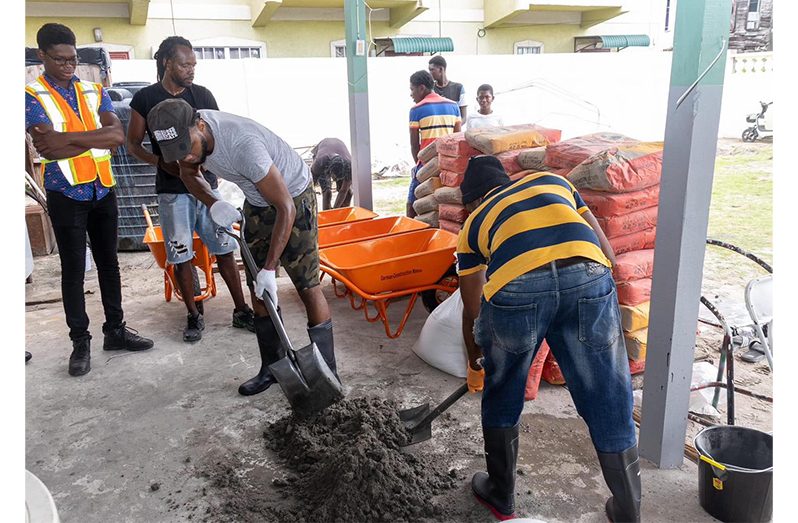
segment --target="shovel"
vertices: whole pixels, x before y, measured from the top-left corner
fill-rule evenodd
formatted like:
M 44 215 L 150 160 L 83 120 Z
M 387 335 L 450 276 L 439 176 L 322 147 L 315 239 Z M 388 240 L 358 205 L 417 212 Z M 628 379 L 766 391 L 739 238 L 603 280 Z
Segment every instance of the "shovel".
M 262 298 L 274 324 L 286 353 L 284 357 L 269 365 L 269 369 L 279 384 L 295 413 L 301 416 L 307 416 L 320 411 L 343 398 L 342 386 L 322 357 L 316 345 L 312 341 L 309 345 L 295 350 L 288 337 L 282 322 L 268 292 L 264 292 Z M 243 237 L 243 232 L 238 236 L 224 229 L 220 229 L 238 242 L 245 265 L 253 280 L 257 277 L 258 269 L 253 257 Z M 242 212 L 240 230 L 245 231 L 245 221 Z
M 465 383 L 456 390 L 431 411 L 428 403 L 409 409 L 399 411 L 399 417 L 406 429 L 411 434 L 411 440 L 401 446 L 407 446 L 419 443 L 427 440 L 432 437 L 431 423 L 435 419 L 468 392 L 468 384 Z

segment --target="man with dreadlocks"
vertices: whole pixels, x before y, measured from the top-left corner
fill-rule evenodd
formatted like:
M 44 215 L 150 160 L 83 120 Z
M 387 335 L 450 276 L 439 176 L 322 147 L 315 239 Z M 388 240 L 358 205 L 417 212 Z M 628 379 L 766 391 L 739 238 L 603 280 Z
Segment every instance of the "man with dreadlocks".
M 215 225 L 206 206 L 191 194 L 179 177 L 178 162 L 165 163 L 156 139 L 146 121 L 148 113 L 159 102 L 169 99 L 182 99 L 196 109 L 219 109 L 214 97 L 208 89 L 193 83 L 196 60 L 192 45 L 187 39 L 173 35 L 163 41 L 155 55 L 159 81 L 138 91 L 130 102 L 131 114 L 127 137 L 128 151 L 141 160 L 157 167 L 156 186 L 162 230 L 167 250 L 167 262 L 174 265 L 178 287 L 184 297 L 194 296 L 194 272 L 190 262 L 193 258 L 193 234 L 195 230 L 211 254 L 216 256 L 219 271 L 231 294 L 235 305 L 232 320 L 233 326 L 254 331 L 254 314 L 245 301 L 237 265 L 234 258 L 235 243 L 225 235 L 217 235 Z M 193 342 L 200 340 L 204 326 L 202 303 L 189 299 L 184 300 L 188 313 L 186 329 L 182 332 L 184 341 Z M 218 198 L 218 179 L 209 171 L 202 174 Z M 149 134 L 153 152 L 147 151 L 142 145 L 145 131 Z

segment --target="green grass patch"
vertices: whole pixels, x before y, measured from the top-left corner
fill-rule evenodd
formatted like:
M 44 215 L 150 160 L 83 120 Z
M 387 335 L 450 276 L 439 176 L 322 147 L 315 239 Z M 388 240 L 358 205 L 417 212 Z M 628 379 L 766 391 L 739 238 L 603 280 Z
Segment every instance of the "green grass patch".
M 372 193 L 375 212 L 382 216 L 393 215 L 404 215 L 406 211 L 406 202 L 410 181 L 410 177 L 392 177 L 372 181 Z
M 772 191 L 772 144 L 762 143 L 746 145 L 721 140 L 716 159 L 707 237 L 730 243 L 756 255 L 772 263 Z M 705 286 L 736 281 L 743 285 L 748 279 L 765 274 L 756 264 L 737 254 L 708 245 L 705 263 Z

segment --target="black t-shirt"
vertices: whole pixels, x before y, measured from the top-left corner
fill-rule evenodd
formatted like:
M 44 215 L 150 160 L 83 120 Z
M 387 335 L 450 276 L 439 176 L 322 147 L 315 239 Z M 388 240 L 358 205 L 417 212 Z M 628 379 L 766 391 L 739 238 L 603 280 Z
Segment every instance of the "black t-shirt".
M 451 100 L 460 105 L 461 97 L 461 93 L 463 89 L 463 85 L 457 82 L 449 81 L 445 87 L 440 87 L 434 82 L 433 88 L 434 92 L 443 97 Z
M 146 122 L 149 111 L 156 105 L 164 100 L 175 98 L 184 100 L 196 109 L 208 109 L 219 110 L 217 103 L 213 95 L 207 88 L 194 84 L 183 90 L 179 95 L 174 96 L 164 89 L 161 83 L 155 83 L 140 90 L 134 95 L 130 103 L 130 107 L 142 116 Z M 156 178 L 156 193 L 188 193 L 188 190 L 180 179 L 158 168 Z M 204 170 L 204 177 L 213 189 L 218 188 L 218 180 L 215 174 Z M 148 126 L 146 126 L 146 131 L 149 135 L 153 154 L 161 156 L 159 147 Z

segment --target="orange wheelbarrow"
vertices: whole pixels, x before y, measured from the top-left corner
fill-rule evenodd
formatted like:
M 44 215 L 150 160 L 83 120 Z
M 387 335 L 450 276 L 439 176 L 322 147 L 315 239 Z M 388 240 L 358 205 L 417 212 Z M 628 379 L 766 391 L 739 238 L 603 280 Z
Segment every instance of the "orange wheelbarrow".
M 173 294 L 181 301 L 185 301 L 175 280 L 174 266 L 167 262 L 167 256 L 161 226 L 154 226 L 146 205 L 142 203 L 142 208 L 147 225 L 143 241 L 148 246 L 158 265 L 164 272 L 164 293 L 166 302 L 170 302 Z M 206 285 L 201 287 L 195 272 L 195 293 L 194 300 L 199 303 L 215 295 L 217 291 L 213 271 L 213 262 L 215 262 L 215 256 L 211 256 L 206 246 L 201 240 L 195 231 L 193 237 L 194 257 L 191 264 L 203 272 Z
M 347 222 L 354 222 L 372 219 L 378 215 L 372 211 L 361 207 L 343 207 L 329 210 L 319 211 L 317 215 L 317 223 L 319 228 L 335 225 Z
M 356 221 L 321 227 L 318 231 L 318 244 L 320 249 L 366 240 L 374 239 L 386 236 L 428 228 L 430 226 L 423 222 L 402 216 L 375 218 L 371 220 Z
M 368 322 L 382 321 L 388 338 L 400 337 L 420 293 L 442 291 L 451 294 L 458 286 L 449 278 L 453 267 L 457 236 L 447 231 L 430 228 L 325 248 L 319 251 L 321 271 L 332 277 L 336 295 L 340 297 L 348 295 L 352 308 L 356 310 L 362 309 Z M 411 297 L 399 326 L 393 333 L 387 315 L 389 302 L 406 296 Z M 350 292 L 341 294 L 337 290 L 336 281 L 342 282 Z M 372 301 L 377 313 L 370 316 L 369 305 Z M 362 299 L 359 305 L 355 303 L 354 293 Z

